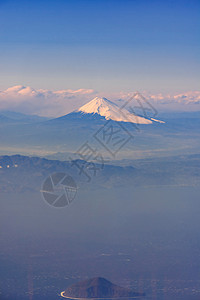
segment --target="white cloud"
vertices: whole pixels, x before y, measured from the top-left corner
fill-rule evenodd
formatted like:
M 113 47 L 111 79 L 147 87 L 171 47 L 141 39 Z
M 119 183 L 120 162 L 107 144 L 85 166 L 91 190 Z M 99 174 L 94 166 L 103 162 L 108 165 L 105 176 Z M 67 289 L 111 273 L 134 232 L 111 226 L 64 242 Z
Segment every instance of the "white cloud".
M 170 94 L 161 94 L 163 93 L 155 94 L 151 94 L 147 92 L 143 92 L 141 93 L 155 108 L 160 110 L 161 111 L 171 110 L 180 111 L 194 111 L 199 110 L 200 112 L 200 91 L 187 91 L 189 92 Z M 134 93 L 120 93 L 118 99 L 121 99 L 121 101 L 125 100 L 131 97 Z
M 174 104 L 172 103 L 190 104 L 200 104 L 200 91 L 188 91 L 188 92 L 171 95 L 165 95 L 165 96 L 161 94 L 155 95 L 151 95 L 148 97 L 154 101 L 156 101 L 162 103 L 168 103 Z
M 10 110 L 30 114 L 37 114 L 37 115 L 53 117 L 64 115 L 78 108 L 94 98 L 96 96 L 103 96 L 119 103 L 117 99 L 127 100 L 133 93 L 124 93 L 106 94 L 98 93 L 98 94 L 91 89 L 80 89 L 74 90 L 70 89 L 54 91 L 42 89 L 37 90 L 30 87 L 26 87 L 21 85 L 14 86 L 0 92 L 0 110 Z M 158 109 L 163 110 L 200 110 L 200 91 L 189 91 L 187 92 L 168 95 L 160 94 L 152 94 L 145 92 L 141 93 Z
M 57 91 L 53 91 L 41 89 L 36 90 L 30 87 L 26 87 L 21 85 L 17 85 L 0 92 L 0 110 L 12 110 L 25 113 L 32 114 L 36 114 L 46 116 L 58 116 L 66 114 L 82 105 L 84 103 L 85 103 L 95 96 L 94 90 L 90 89 L 83 89 L 73 90 L 69 89 Z

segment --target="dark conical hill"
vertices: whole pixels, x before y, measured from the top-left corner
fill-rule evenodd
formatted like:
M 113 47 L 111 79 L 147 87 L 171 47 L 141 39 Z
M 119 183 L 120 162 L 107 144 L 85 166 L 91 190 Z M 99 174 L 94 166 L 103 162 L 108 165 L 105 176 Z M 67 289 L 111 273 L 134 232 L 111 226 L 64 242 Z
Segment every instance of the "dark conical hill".
M 63 297 L 70 298 L 81 298 L 85 299 L 90 298 L 122 298 L 131 298 L 135 297 L 144 296 L 144 294 L 136 292 L 130 289 L 124 288 L 116 285 L 105 279 L 101 277 L 97 277 L 89 279 L 77 283 L 72 285 L 65 290 L 62 294 Z

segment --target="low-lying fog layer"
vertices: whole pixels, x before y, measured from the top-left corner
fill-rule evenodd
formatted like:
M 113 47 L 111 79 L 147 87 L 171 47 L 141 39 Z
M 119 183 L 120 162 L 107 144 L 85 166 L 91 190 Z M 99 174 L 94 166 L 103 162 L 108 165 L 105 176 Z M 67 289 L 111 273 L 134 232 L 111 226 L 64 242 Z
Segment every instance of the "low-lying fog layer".
M 199 250 L 200 244 L 199 227 L 200 223 L 199 218 L 200 207 L 199 200 L 200 187 L 130 187 L 125 188 L 99 189 L 94 190 L 88 189 L 79 191 L 75 200 L 67 207 L 60 209 L 53 208 L 46 204 L 39 192 L 7 193 L 1 193 L 1 263 L 3 267 L 0 275 L 2 284 L 1 289 L 2 299 L 39 299 L 59 299 L 58 294 L 70 284 L 88 277 L 101 276 L 123 286 L 130 286 L 147 294 L 146 299 L 187 299 L 195 300 L 199 299 L 199 277 L 200 263 Z

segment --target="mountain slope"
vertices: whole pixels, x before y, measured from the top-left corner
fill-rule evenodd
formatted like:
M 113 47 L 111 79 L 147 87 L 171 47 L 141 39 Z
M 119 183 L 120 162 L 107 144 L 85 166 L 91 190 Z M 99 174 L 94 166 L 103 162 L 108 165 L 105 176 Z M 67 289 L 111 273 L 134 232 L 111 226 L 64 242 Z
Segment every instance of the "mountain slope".
M 12 123 L 10 124 L 17 122 L 15 120 L 11 119 L 11 118 L 6 116 L 2 114 L 0 114 L 0 124 L 5 124 L 3 123 L 7 124 Z
M 35 115 L 30 115 L 17 112 L 13 111 L 2 110 L 1 112 L 0 110 L 0 121 L 3 117 L 6 118 L 10 121 L 10 122 L 15 123 L 17 122 L 32 123 L 40 122 L 48 120 L 50 118 L 44 117 L 43 117 Z

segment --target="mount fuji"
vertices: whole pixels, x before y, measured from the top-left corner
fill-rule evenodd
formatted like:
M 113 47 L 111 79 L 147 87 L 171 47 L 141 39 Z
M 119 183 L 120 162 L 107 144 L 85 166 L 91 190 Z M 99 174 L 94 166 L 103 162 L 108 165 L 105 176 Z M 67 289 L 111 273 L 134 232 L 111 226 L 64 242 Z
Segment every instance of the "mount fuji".
M 69 118 L 76 119 L 102 119 L 111 120 L 119 122 L 133 123 L 138 124 L 151 124 L 155 122 L 163 123 L 165 122 L 161 121 L 152 118 L 148 118 L 131 113 L 126 109 L 121 110 L 115 103 L 103 97 L 96 97 L 78 109 L 64 116 L 52 120 L 49 122 L 56 121 L 63 121 Z
M 121 138 L 125 139 L 130 136 L 134 136 L 142 130 L 143 134 L 138 141 L 138 147 L 143 149 L 160 147 L 162 141 L 163 131 L 165 131 L 167 126 L 163 126 L 163 122 L 137 114 L 132 113 L 125 109 L 121 109 L 113 102 L 105 98 L 96 97 L 92 100 L 78 109 L 70 113 L 60 117 L 49 120 L 40 121 L 29 124 L 25 124 L 21 122 L 7 126 L 0 126 L 1 146 L 4 149 L 16 148 L 16 151 L 11 153 L 30 154 L 45 153 L 49 154 L 54 153 L 75 153 L 89 138 L 95 147 L 97 142 L 94 136 L 98 131 L 109 123 L 115 131 L 121 129 Z M 127 149 L 131 149 L 134 139 L 131 139 Z M 138 123 L 140 126 L 140 130 L 138 130 Z
M 94 99 L 82 106 L 78 109 L 68 114 L 58 118 L 52 120 L 49 122 L 56 121 L 63 121 L 70 118 L 71 119 L 102 119 L 111 120 L 119 122 L 133 123 L 138 124 L 151 124 L 155 122 L 164 123 L 164 122 L 152 118 L 148 118 L 131 113 L 126 109 L 121 110 L 115 103 L 105 98 L 95 97 Z

